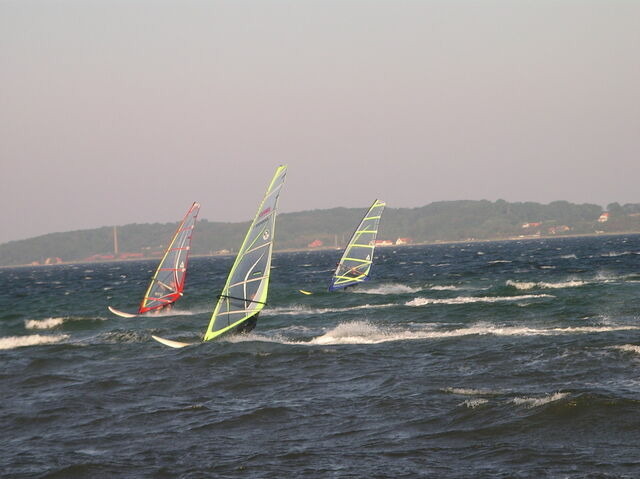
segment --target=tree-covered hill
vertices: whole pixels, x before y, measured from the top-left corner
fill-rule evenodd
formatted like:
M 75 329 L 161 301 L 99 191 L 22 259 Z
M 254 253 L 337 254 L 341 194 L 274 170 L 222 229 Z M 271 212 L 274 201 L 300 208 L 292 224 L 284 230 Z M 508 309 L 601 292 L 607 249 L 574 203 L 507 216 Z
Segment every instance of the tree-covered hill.
M 399 238 L 408 238 L 414 243 L 444 241 L 499 239 L 527 236 L 556 236 L 560 235 L 626 232 L 640 232 L 640 204 L 609 204 L 605 216 L 601 207 L 593 204 L 574 204 L 564 201 L 557 201 L 547 204 L 530 202 L 510 203 L 503 200 L 494 201 L 453 201 L 437 202 L 418 208 L 386 208 L 382 218 L 379 239 L 395 241 Z M 51 262 L 111 259 L 114 255 L 113 226 L 106 226 L 94 229 L 50 234 L 0 245 L 0 266 Z M 338 208 L 283 214 L 278 217 L 275 249 L 293 249 L 304 248 L 318 239 L 325 246 L 344 246 L 366 209 L 362 208 Z M 117 232 L 120 257 L 158 257 L 177 227 L 177 223 L 155 224 L 131 224 L 117 227 Z M 197 255 L 206 255 L 221 252 L 235 252 L 241 243 L 249 223 L 225 223 L 200 220 L 193 235 L 192 252 Z

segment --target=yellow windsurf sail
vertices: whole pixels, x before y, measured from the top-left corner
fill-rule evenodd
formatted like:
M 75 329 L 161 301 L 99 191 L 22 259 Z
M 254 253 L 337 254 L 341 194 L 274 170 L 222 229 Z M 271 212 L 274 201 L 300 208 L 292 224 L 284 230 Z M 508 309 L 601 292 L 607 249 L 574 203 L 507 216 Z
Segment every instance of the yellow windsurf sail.
M 369 209 L 354 232 L 338 264 L 331 281 L 329 291 L 333 291 L 349 286 L 360 283 L 369 279 L 369 273 L 371 268 L 380 219 L 386 203 L 382 201 L 375 200 L 373 204 Z
M 287 169 L 286 165 L 278 167 L 262 202 L 243 242 L 213 312 L 206 332 L 204 336 L 204 341 L 210 340 L 226 332 L 236 329 L 246 328 L 250 319 L 254 321 L 257 314 L 264 308 L 267 298 L 278 198 L 285 180 Z

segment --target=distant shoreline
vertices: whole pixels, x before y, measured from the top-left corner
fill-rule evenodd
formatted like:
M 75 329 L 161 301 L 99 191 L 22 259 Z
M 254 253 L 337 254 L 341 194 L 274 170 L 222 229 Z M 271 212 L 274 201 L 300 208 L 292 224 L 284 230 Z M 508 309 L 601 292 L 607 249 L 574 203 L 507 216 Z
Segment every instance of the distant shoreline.
M 533 235 L 513 237 L 504 237 L 481 239 L 447 240 L 424 242 L 418 242 L 406 244 L 378 245 L 376 250 L 401 247 L 444 245 L 478 243 L 503 242 L 558 239 L 565 239 L 587 237 L 605 237 L 631 235 L 640 235 L 640 231 L 627 231 L 625 232 L 589 233 L 577 234 L 549 235 Z M 47 267 L 65 265 L 111 263 L 126 262 L 126 263 L 158 260 L 158 258 L 152 257 L 142 258 L 118 259 L 118 258 L 96 261 L 64 261 L 59 263 L 47 264 L 0 265 L 0 269 L 32 267 Z M 342 251 L 344 247 L 328 246 L 323 246 L 312 248 L 294 248 L 274 249 L 274 254 L 281 253 L 308 252 L 321 251 Z M 192 258 L 226 257 L 231 256 L 235 256 L 238 252 L 230 252 L 219 254 L 192 254 Z

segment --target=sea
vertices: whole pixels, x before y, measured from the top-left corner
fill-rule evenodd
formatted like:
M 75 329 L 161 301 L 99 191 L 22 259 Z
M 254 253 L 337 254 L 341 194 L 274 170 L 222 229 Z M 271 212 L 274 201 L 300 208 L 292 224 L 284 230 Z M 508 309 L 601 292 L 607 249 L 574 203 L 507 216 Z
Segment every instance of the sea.
M 0 269 L 0 476 L 6 478 L 640 478 L 640 235 L 609 236 L 386 247 L 377 249 L 370 281 L 345 291 L 326 291 L 341 251 L 335 250 L 274 253 L 268 302 L 253 333 L 200 342 L 234 257 L 192 257 L 184 296 L 168 314 L 127 319 L 111 315 L 106 306 L 135 312 L 156 265 L 154 261 L 94 263 Z M 151 334 L 196 344 L 182 349 L 171 349 L 153 340 Z

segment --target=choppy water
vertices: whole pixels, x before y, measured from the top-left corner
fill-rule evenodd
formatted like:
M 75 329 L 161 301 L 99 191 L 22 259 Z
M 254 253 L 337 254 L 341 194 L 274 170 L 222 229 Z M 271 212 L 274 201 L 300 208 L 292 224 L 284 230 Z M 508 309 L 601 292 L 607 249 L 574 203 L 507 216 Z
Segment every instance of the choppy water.
M 109 304 L 124 310 L 135 310 L 155 264 L 151 262 L 88 264 L 0 270 L 0 348 L 2 399 L 0 410 L 1 477 L 91 478 L 114 477 L 385 478 L 640 477 L 640 236 L 611 237 L 406 247 L 378 249 L 373 281 L 351 292 L 328 293 L 325 288 L 340 252 L 276 253 L 269 302 L 253 334 L 174 350 L 152 341 L 151 333 L 179 340 L 197 340 L 204 331 L 218 291 L 222 288 L 233 258 L 193 258 L 185 296 L 168 316 L 129 319 L 116 318 L 105 309 Z M 315 292 L 310 297 L 299 294 L 298 288 Z

